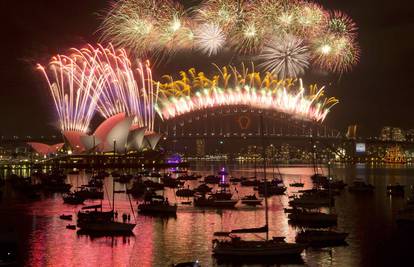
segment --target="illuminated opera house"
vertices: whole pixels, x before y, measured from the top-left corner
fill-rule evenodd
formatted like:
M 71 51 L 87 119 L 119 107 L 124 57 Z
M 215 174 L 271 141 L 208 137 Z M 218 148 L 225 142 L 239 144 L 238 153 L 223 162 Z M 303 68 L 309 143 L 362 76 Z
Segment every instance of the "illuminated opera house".
M 95 152 L 103 153 L 116 151 L 116 153 L 137 152 L 150 149 L 154 151 L 161 137 L 161 134 L 147 131 L 146 127 L 137 127 L 132 124 L 134 117 L 128 116 L 124 113 L 120 113 L 109 118 L 102 122 L 96 129 L 93 134 L 89 135 L 78 131 L 64 131 L 63 134 L 65 142 L 53 145 L 49 145 L 36 142 L 30 142 L 28 143 L 38 154 L 43 155 L 54 154 L 63 148 L 65 144 L 68 151 L 75 154 Z

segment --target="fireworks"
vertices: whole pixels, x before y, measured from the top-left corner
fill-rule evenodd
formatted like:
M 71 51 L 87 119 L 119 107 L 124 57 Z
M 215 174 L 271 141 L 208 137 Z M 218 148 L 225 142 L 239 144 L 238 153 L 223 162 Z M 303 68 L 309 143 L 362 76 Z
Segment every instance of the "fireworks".
M 241 20 L 241 16 L 243 11 L 243 6 L 242 1 L 232 0 L 207 0 L 200 6 L 195 15 L 197 20 L 202 22 L 200 23 L 209 23 L 214 24 L 227 31 L 232 31 L 236 24 Z
M 202 73 L 198 73 L 193 69 L 181 73 L 182 79 L 178 81 L 173 81 L 170 77 L 168 82 L 161 85 L 161 92 L 162 96 L 156 108 L 160 116 L 164 119 L 170 119 L 194 111 L 223 106 L 245 106 L 263 109 L 273 110 L 286 113 L 306 119 L 318 121 L 323 121 L 332 107 L 338 102 L 335 98 L 323 99 L 324 89 L 323 87 L 319 89 L 315 86 L 311 86 L 308 94 L 299 79 L 299 86 L 295 90 L 295 81 L 291 79 L 286 79 L 278 80 L 272 73 L 266 73 L 263 77 L 258 73 L 244 68 L 240 73 L 235 67 L 230 67 L 231 72 L 225 67 L 220 70 L 219 74 L 210 79 Z
M 347 36 L 338 36 L 331 34 L 327 34 L 315 39 L 313 44 L 314 56 L 314 62 L 322 68 L 329 71 L 341 73 L 350 69 L 358 62 L 359 58 L 359 47 L 354 43 L 353 39 Z
M 155 1 L 151 0 L 126 0 L 115 3 L 105 18 L 100 28 L 102 35 L 102 40 L 111 42 L 116 46 L 123 47 L 127 47 L 138 56 L 142 56 L 154 51 L 159 54 L 164 53 L 171 53 L 180 48 L 177 44 L 178 41 L 184 47 L 187 43 L 192 41 L 192 33 L 189 22 L 186 17 L 186 13 L 182 6 L 172 1 L 166 0 Z
M 53 57 L 47 67 L 38 64 L 38 68 L 44 75 L 49 87 L 59 119 L 60 127 L 61 131 L 72 131 L 84 133 L 88 131 L 89 124 L 95 112 L 103 81 L 102 77 L 95 76 L 96 68 L 88 68 L 84 65 L 79 63 L 76 59 L 60 55 Z
M 304 73 L 305 69 L 309 66 L 309 61 L 310 55 L 308 47 L 304 45 L 302 40 L 290 35 L 282 38 L 275 39 L 266 44 L 262 52 L 258 57 L 258 59 L 264 61 L 259 66 L 268 71 L 270 71 L 278 75 L 278 77 L 284 78 L 297 77 Z
M 330 32 L 337 35 L 346 36 L 354 36 L 356 33 L 357 28 L 356 25 L 349 16 L 339 11 L 335 11 L 331 13 L 330 18 L 328 22 L 328 27 Z
M 312 3 L 304 3 L 299 6 L 297 13 L 297 20 L 299 33 L 309 38 L 313 38 L 319 34 L 322 33 L 328 21 L 328 15 L 326 11 L 320 6 L 316 4 Z
M 216 55 L 225 43 L 225 36 L 223 32 L 219 26 L 215 24 L 203 24 L 196 30 L 195 35 L 195 43 L 197 48 L 205 54 L 209 56 Z
M 267 57 L 274 38 L 278 36 L 282 46 L 286 44 L 292 44 L 291 36 L 301 40 L 301 46 L 310 47 L 305 62 L 293 65 L 300 65 L 285 70 L 285 74 L 293 77 L 303 74 L 303 70 L 311 66 L 315 66 L 327 71 L 342 73 L 351 69 L 358 62 L 359 50 L 356 40 L 356 25 L 347 15 L 339 11 L 329 12 L 319 5 L 310 1 L 298 0 L 285 1 L 281 0 L 242 1 L 238 0 L 205 0 L 196 8 L 186 11 L 183 6 L 170 0 L 155 1 L 151 0 L 124 0 L 116 3 L 106 17 L 101 26 L 102 40 L 111 41 L 116 46 L 125 47 L 141 58 L 143 55 L 158 58 L 168 58 L 180 50 L 198 50 L 209 56 L 214 56 L 222 52 L 231 52 L 245 55 L 249 60 L 260 60 Z M 327 50 L 329 46 L 332 53 L 320 53 L 321 48 L 318 44 L 328 37 L 330 40 L 323 49 Z M 265 71 L 269 66 L 261 64 Z M 285 35 L 288 40 L 281 40 Z
M 76 50 L 72 57 L 82 58 L 87 64 L 89 68 L 95 68 L 100 71 L 95 72 L 95 77 L 103 79 L 102 90 L 98 100 L 97 109 L 103 117 L 108 118 L 120 113 L 124 113 L 128 116 L 135 116 L 133 124 L 140 127 L 147 127 L 149 132 L 153 130 L 154 122 L 154 112 L 152 110 L 157 94 L 152 82 L 152 74 L 148 61 L 144 64 L 139 62 L 135 72 L 124 49 L 115 50 L 111 44 L 106 49 L 100 45 L 96 48 L 89 46 L 80 50 Z
M 140 62 L 134 71 L 125 51 L 121 49 L 115 50 L 111 45 L 105 48 L 100 45 L 96 48 L 89 45 L 82 49 L 72 49 L 70 56 L 59 56 L 51 61 L 49 68 L 54 75 L 55 83 L 50 81 L 43 67 L 39 65 L 39 67 L 44 73 L 52 93 L 61 123 L 62 130 L 73 130 L 86 132 L 94 111 L 98 110 L 103 117 L 108 118 L 120 113 L 135 117 L 134 124 L 138 127 L 147 127 L 148 131 L 153 132 L 155 115 L 153 108 L 154 104 L 157 100 L 157 89 L 153 86 L 151 69 L 147 61 L 144 65 Z

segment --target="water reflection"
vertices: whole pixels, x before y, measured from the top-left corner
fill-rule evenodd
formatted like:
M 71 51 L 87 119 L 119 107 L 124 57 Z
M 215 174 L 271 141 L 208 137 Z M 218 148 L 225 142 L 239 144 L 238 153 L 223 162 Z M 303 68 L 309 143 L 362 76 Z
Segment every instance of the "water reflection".
M 234 264 L 217 262 L 211 257 L 212 249 L 211 242 L 214 231 L 225 231 L 237 228 L 264 226 L 264 207 L 255 208 L 238 205 L 236 210 L 199 209 L 186 205 L 179 205 L 176 218 L 165 218 L 137 215 L 134 235 L 127 237 L 96 237 L 85 235 L 78 235 L 75 231 L 64 228 L 68 222 L 59 219 L 59 215 L 64 214 L 76 214 L 81 206 L 64 205 L 60 194 L 42 196 L 41 200 L 33 202 L 22 201 L 10 190 L 6 194 L 1 207 L 2 224 L 11 225 L 19 229 L 22 258 L 26 266 L 167 266 L 174 262 L 199 259 L 203 266 L 276 266 L 276 264 Z M 413 185 L 414 181 L 410 179 L 414 173 L 414 168 L 372 168 L 362 165 L 348 167 L 337 165 L 333 170 L 334 176 L 349 183 L 355 178 L 362 178 L 375 185 L 375 193 L 369 196 L 349 194 L 346 190 L 336 200 L 335 211 L 338 215 L 338 230 L 350 233 L 347 241 L 349 246 L 306 250 L 302 256 L 304 263 L 290 262 L 292 266 L 304 264 L 311 266 L 372 266 L 386 265 L 391 255 L 393 263 L 403 258 L 400 254 L 405 248 L 401 243 L 409 236 L 406 231 L 399 232 L 394 222 L 396 213 L 404 204 L 404 198 L 388 197 L 385 192 L 387 184 L 396 184 Z M 296 193 L 298 188 L 288 187 L 286 196 L 275 196 L 269 199 L 270 221 L 271 236 L 286 236 L 286 241 L 294 241 L 298 229 L 288 224 L 287 215 L 283 212 L 289 201 L 287 196 Z M 286 184 L 302 181 L 305 189 L 313 187 L 309 177 L 313 172 L 313 168 L 309 166 L 280 167 Z M 233 176 L 253 176 L 255 170 L 252 164 L 241 165 L 227 163 L 226 167 Z M 219 169 L 223 163 L 196 162 L 193 169 L 205 175 Z M 131 213 L 128 197 L 124 194 L 115 194 L 116 209 L 120 213 Z M 106 178 L 105 183 L 105 199 L 102 203 L 105 210 L 111 208 L 107 200 L 112 198 L 112 178 Z M 68 180 L 74 185 L 86 184 L 89 178 L 87 174 L 68 175 Z M 170 201 L 180 203 L 188 199 L 176 197 L 173 189 L 166 189 L 164 193 Z M 251 187 L 239 187 L 237 195 L 241 197 L 253 192 Z M 125 190 L 126 185 L 115 183 L 115 190 Z M 198 181 L 187 181 L 191 188 L 198 185 Z M 87 200 L 85 204 L 99 204 L 99 200 Z M 268 177 L 272 177 L 272 167 L 267 169 Z M 263 170 L 257 169 L 258 176 L 263 175 Z M 235 193 L 233 184 L 230 188 Z M 134 200 L 134 210 L 137 205 Z

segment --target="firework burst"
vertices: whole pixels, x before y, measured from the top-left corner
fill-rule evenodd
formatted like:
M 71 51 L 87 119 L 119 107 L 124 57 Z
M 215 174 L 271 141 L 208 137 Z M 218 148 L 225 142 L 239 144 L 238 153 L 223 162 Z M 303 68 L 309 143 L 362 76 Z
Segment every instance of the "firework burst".
M 89 69 L 97 69 L 94 73 L 96 79 L 103 79 L 101 92 L 98 101 L 97 108 L 99 112 L 103 117 L 108 118 L 120 113 L 124 113 L 135 118 L 133 124 L 140 127 L 147 127 L 148 131 L 152 131 L 154 126 L 154 116 L 153 107 L 157 97 L 157 91 L 152 82 L 152 73 L 148 61 L 144 64 L 139 61 L 138 67 L 134 70 L 125 50 L 121 49 L 115 50 L 111 44 L 106 48 L 100 45 L 95 48 L 89 45 L 88 47 L 79 50 L 71 49 L 74 51 L 71 57 L 81 59 Z
M 209 24 L 213 24 L 223 29 L 227 32 L 231 32 L 239 21 L 242 19 L 241 17 L 243 13 L 243 6 L 242 1 L 234 0 L 206 0 L 197 11 L 195 15 L 196 16 L 196 20 L 203 24 L 205 23 Z
M 84 64 L 80 64 L 79 60 L 62 55 L 58 55 L 52 58 L 47 67 L 38 64 L 37 67 L 43 74 L 46 80 L 52 96 L 59 120 L 60 128 L 62 132 L 67 131 L 73 131 L 83 133 L 87 132 L 91 120 L 95 112 L 102 86 L 103 78 L 95 76 L 95 72 L 99 71 L 95 68 L 89 68 Z
M 226 41 L 226 37 L 223 31 L 218 25 L 214 24 L 204 24 L 195 30 L 195 44 L 196 48 L 205 54 L 209 56 L 216 55 L 223 47 Z
M 298 32 L 301 36 L 312 38 L 317 35 L 321 33 L 326 26 L 328 19 L 328 15 L 326 11 L 322 7 L 317 4 L 305 2 L 298 6 L 296 17 L 297 22 L 298 26 Z
M 308 48 L 301 39 L 300 39 L 291 35 L 280 38 L 274 39 L 266 44 L 261 54 L 256 58 L 263 63 L 258 65 L 265 70 L 274 73 L 282 78 L 294 78 L 302 75 L 309 66 L 310 53 Z
M 183 7 L 175 2 L 167 0 L 156 1 L 150 0 L 126 0 L 115 3 L 110 11 L 105 18 L 100 28 L 102 35 L 102 41 L 111 42 L 118 47 L 127 47 L 138 57 L 154 53 L 158 54 L 167 53 L 172 53 L 181 48 L 176 44 L 177 40 L 183 44 L 191 35 L 191 31 L 187 17 Z
M 331 108 L 339 101 L 334 98 L 324 98 L 324 88 L 319 88 L 315 85 L 309 87 L 309 91 L 304 88 L 301 79 L 299 82 L 299 86 L 295 86 L 295 80 L 291 79 L 279 79 L 271 73 L 267 73 L 262 76 L 258 73 L 244 68 L 239 72 L 235 67 L 223 67 L 218 73 L 210 78 L 206 77 L 203 73 L 197 73 L 194 68 L 180 73 L 182 80 L 174 81 L 169 75 L 167 83 L 161 84 L 160 88 L 161 96 L 156 108 L 162 119 L 170 119 L 194 111 L 223 106 L 242 106 L 279 111 L 306 119 L 318 121 L 323 121 Z
M 328 28 L 330 32 L 336 35 L 340 36 L 344 36 L 355 37 L 356 35 L 357 27 L 355 23 L 349 16 L 344 13 L 340 11 L 333 11 L 335 12 L 331 12 L 330 17 L 328 23 Z
M 360 51 L 358 45 L 354 42 L 352 37 L 346 36 L 338 36 L 331 34 L 325 34 L 318 38 L 313 41 L 314 59 L 314 63 L 322 69 L 333 72 L 342 73 L 348 71 L 359 61 L 359 57 Z

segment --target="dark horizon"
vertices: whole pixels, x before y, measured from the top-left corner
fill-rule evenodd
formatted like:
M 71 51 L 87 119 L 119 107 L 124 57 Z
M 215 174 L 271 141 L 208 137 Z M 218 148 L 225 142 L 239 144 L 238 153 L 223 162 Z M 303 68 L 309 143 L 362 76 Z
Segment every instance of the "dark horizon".
M 341 76 L 335 75 L 324 77 L 313 73 L 306 75 L 305 84 L 325 80 L 328 94 L 339 98 L 340 103 L 332 109 L 325 123 L 329 126 L 344 132 L 349 124 L 359 124 L 359 134 L 376 137 L 383 126 L 393 126 L 405 129 L 414 128 L 411 118 L 411 100 L 414 96 L 413 81 L 409 75 L 414 72 L 410 50 L 413 41 L 414 5 L 406 0 L 404 5 L 391 2 L 382 3 L 370 0 L 363 3 L 357 0 L 335 1 L 315 1 L 330 9 L 339 9 L 348 14 L 358 24 L 358 40 L 362 50 L 360 62 L 352 71 Z M 2 3 L 4 35 L 6 39 L 2 41 L 3 59 L 1 74 L 3 89 L 1 93 L 0 102 L 3 111 L 0 116 L 2 123 L 0 135 L 46 135 L 58 133 L 54 109 L 51 98 L 43 80 L 34 67 L 37 62 L 46 63 L 51 56 L 57 53 L 64 53 L 71 47 L 81 47 L 87 43 L 96 43 L 99 37 L 96 32 L 101 20 L 99 14 L 109 7 L 110 2 L 94 0 L 86 2 L 79 0 L 57 3 L 51 0 L 31 1 L 21 1 L 10 3 Z M 173 73 L 190 63 L 182 59 L 168 64 L 165 74 Z

